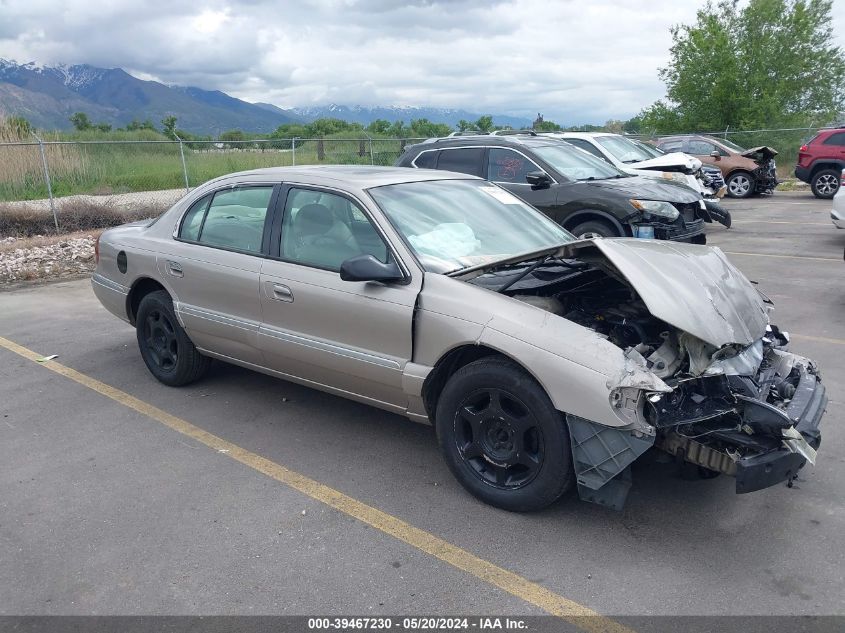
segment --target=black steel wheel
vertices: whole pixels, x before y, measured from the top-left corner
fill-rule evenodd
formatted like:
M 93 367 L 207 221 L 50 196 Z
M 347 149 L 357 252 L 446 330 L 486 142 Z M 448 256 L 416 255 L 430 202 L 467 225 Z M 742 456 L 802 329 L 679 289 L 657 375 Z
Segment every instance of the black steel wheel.
M 170 386 L 180 386 L 195 381 L 204 374 L 210 363 L 210 359 L 200 354 L 178 322 L 169 295 L 164 291 L 156 291 L 147 295 L 141 300 L 136 317 L 136 328 L 138 344 L 143 360 L 154 377 L 161 382 Z
M 498 358 L 478 360 L 458 370 L 448 381 L 438 401 L 436 420 L 438 438 L 445 460 L 460 483 L 475 496 L 492 505 L 511 511 L 528 511 L 541 509 L 558 499 L 574 482 L 568 430 L 562 415 L 555 409 L 547 395 L 531 376 L 510 361 Z

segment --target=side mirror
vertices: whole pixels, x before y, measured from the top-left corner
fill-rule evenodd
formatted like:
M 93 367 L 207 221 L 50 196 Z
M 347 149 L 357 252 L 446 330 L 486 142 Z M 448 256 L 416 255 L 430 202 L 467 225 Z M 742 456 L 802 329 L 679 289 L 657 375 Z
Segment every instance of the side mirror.
M 717 150 L 713 150 L 709 155 L 713 158 L 717 160 L 719 160 L 721 159 L 721 155 L 719 151 Z
M 525 178 L 526 182 L 535 187 L 547 187 L 553 182 L 550 176 L 544 172 L 539 170 L 526 173 Z
M 387 282 L 402 281 L 404 276 L 395 261 L 384 264 L 370 254 L 365 254 L 350 258 L 342 262 L 340 269 L 340 278 L 345 281 L 368 281 Z

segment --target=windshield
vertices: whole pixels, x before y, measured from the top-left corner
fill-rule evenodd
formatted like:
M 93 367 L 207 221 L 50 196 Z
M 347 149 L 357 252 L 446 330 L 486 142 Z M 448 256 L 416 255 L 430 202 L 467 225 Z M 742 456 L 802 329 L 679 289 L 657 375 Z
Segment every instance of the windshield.
M 596 136 L 595 140 L 613 156 L 622 163 L 633 163 L 651 159 L 654 157 L 630 140 L 621 136 Z
M 437 180 L 389 185 L 370 189 L 369 193 L 414 252 L 425 270 L 429 272 L 446 273 L 556 246 L 576 240 L 573 236 L 535 209 L 500 187 L 482 180 Z
M 572 180 L 595 180 L 626 176 L 622 172 L 604 161 L 588 153 L 565 142 L 553 145 L 540 145 L 532 147 L 534 152 L 563 176 Z
M 745 152 L 746 149 L 726 139 L 719 139 L 719 142 L 723 145 L 736 152 L 741 153 Z
M 634 139 L 630 139 L 630 140 L 648 154 L 653 157 L 659 157 L 665 154 L 665 152 L 650 144 L 646 142 Z

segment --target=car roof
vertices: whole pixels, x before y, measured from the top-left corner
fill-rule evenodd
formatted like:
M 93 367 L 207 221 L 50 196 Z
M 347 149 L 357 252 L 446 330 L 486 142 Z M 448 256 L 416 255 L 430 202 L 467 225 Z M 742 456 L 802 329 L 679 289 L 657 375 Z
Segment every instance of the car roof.
M 517 135 L 480 135 L 456 137 L 433 138 L 407 147 L 413 150 L 433 149 L 445 147 L 476 147 L 499 146 L 530 147 L 551 146 L 558 146 L 562 140 L 553 137 L 516 134 Z
M 427 169 L 410 169 L 403 167 L 398 167 L 355 165 L 308 165 L 304 166 L 264 168 L 228 174 L 209 182 L 216 183 L 228 180 L 283 181 L 313 184 L 333 185 L 339 183 L 345 183 L 359 189 L 365 189 L 386 185 L 421 181 L 467 179 L 480 180 L 480 178 L 470 175 Z

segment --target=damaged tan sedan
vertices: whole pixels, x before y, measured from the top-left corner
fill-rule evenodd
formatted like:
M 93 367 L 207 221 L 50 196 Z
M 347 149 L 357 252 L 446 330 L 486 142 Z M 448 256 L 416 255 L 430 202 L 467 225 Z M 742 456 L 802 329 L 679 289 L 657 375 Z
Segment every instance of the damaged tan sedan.
M 107 230 L 99 239 L 93 289 L 106 309 L 135 326 L 141 355 L 152 374 L 166 385 L 179 386 L 201 378 L 212 358 L 233 363 L 434 424 L 446 463 L 463 486 L 480 499 L 507 510 L 524 511 L 544 508 L 576 484 L 580 498 L 620 509 L 630 486 L 630 465 L 650 448 L 661 449 L 704 476 L 722 473 L 736 477 L 736 492 L 750 492 L 792 479 L 820 444 L 819 424 L 827 402 L 815 363 L 786 351 L 788 336 L 768 321 L 770 302 L 714 247 L 632 239 L 579 240 L 505 190 L 477 178 L 441 171 L 359 167 L 305 167 L 261 170 L 225 176 L 198 187 L 158 219 Z

